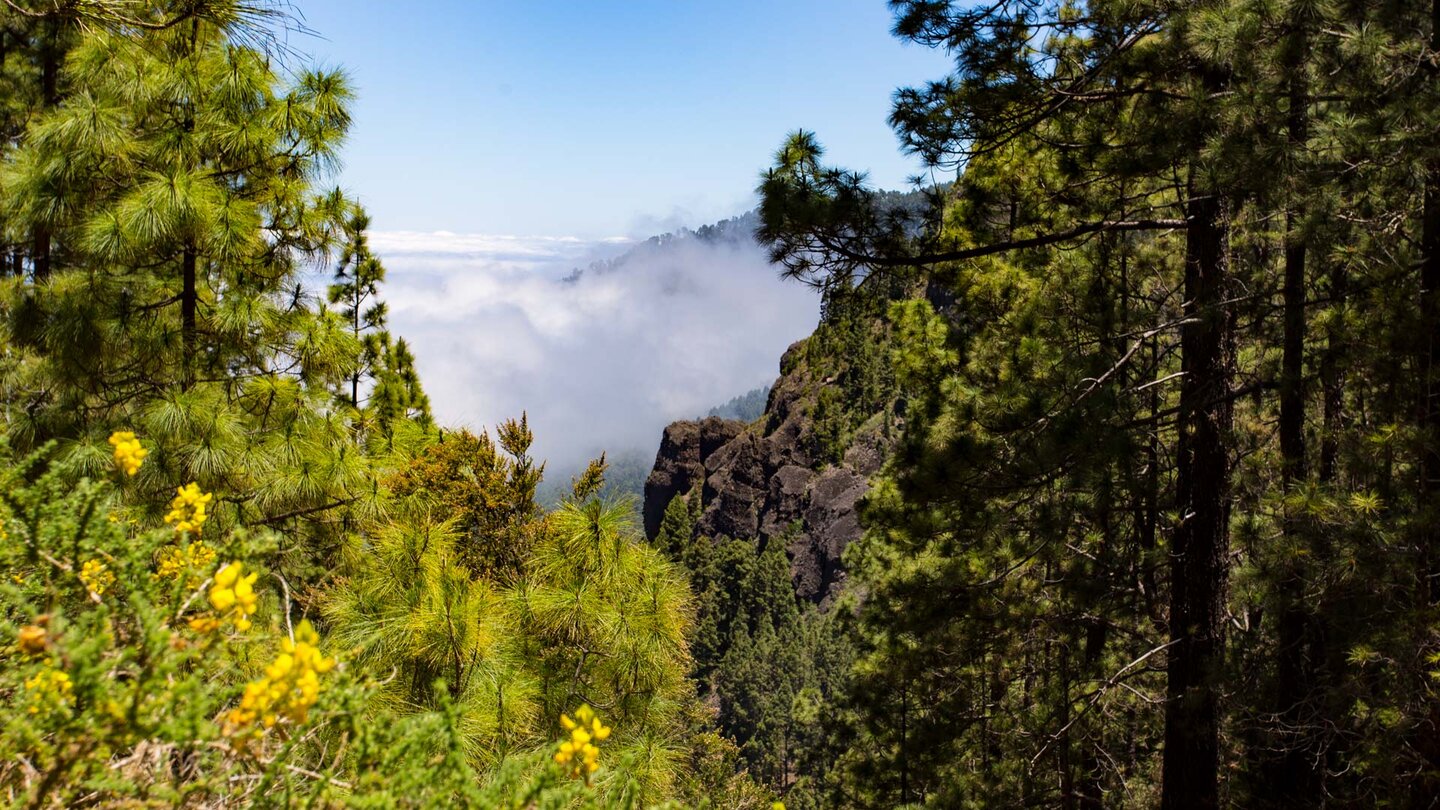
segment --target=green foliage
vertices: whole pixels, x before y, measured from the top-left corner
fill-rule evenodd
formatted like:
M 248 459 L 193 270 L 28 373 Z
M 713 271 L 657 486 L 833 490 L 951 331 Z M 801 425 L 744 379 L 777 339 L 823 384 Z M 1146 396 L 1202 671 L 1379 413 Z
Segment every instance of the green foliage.
M 374 372 L 375 382 L 369 407 L 384 434 L 392 437 L 398 423 L 413 422 L 428 429 L 433 423 L 428 397 L 423 391 L 415 365 L 415 359 L 406 341 L 402 338 L 391 342 L 387 333 L 382 333 L 383 340 L 378 344 L 378 366 Z
M 507 421 L 498 429 L 499 445 L 485 433 L 477 435 L 466 430 L 445 433 L 387 480 L 395 496 L 419 498 L 436 514 L 454 522 L 463 536 L 457 550 L 462 562 L 476 575 L 510 582 L 521 573 L 542 529 L 540 508 L 534 499 L 545 469 L 527 455 L 533 436 L 524 417 L 518 421 Z
M 751 775 L 785 796 L 786 807 L 824 807 L 832 788 L 833 758 L 842 749 L 834 736 L 840 727 L 831 713 L 848 679 L 852 653 L 847 636 L 835 617 L 796 599 L 783 540 L 772 540 L 761 551 L 753 541 L 693 537 L 693 505 L 700 499 L 694 494 L 671 499 L 655 543 L 689 572 L 697 604 L 692 647 L 701 699 L 716 704 L 718 731 L 738 745 L 737 758 Z
M 329 256 L 354 207 L 338 193 L 323 187 L 349 124 L 349 89 L 340 73 L 297 69 L 282 76 L 262 51 L 230 38 L 260 31 L 248 8 L 218 0 L 179 7 L 125 5 L 155 27 L 96 25 L 73 29 L 64 19 L 43 19 L 33 31 L 40 38 L 51 21 L 67 32 L 52 66 L 63 94 L 38 101 L 23 132 L 5 149 L 0 181 L 5 202 L 0 215 L 9 243 L 28 244 L 22 271 L 0 281 L 0 365 L 5 429 L 18 450 L 34 449 L 53 438 L 81 475 L 96 473 L 111 429 L 136 428 L 144 434 L 153 455 L 133 484 L 149 493 L 150 509 L 160 509 L 164 493 L 190 480 L 227 494 L 212 510 L 218 526 L 269 525 L 305 541 L 282 544 L 278 565 L 301 584 L 320 574 L 339 543 L 338 527 L 377 509 L 374 479 L 389 459 L 363 450 L 345 416 L 330 407 L 331 393 L 362 366 L 361 345 L 342 318 L 320 306 L 299 285 L 300 273 Z
M 901 279 L 886 279 L 886 284 L 860 288 L 837 286 L 824 291 L 822 319 L 814 334 L 804 342 L 804 363 L 814 390 L 810 416 L 813 451 L 822 462 L 839 463 L 858 430 L 877 414 L 889 411 L 898 392 L 889 356 L 893 336 L 886 309 L 892 300 L 904 300 L 913 293 L 912 285 Z
M 399 715 L 453 705 L 467 759 L 480 769 L 498 768 L 508 757 L 544 746 L 560 713 L 582 703 L 605 707 L 606 719 L 618 730 L 612 739 L 615 756 L 632 759 L 623 784 L 605 778 L 599 785 L 647 805 L 674 793 L 680 759 L 684 754 L 681 711 L 687 691 L 689 594 L 670 566 L 636 538 L 625 504 L 568 503 L 549 516 L 531 515 L 531 524 L 518 528 L 533 547 L 504 577 L 472 568 L 463 544 L 474 535 L 455 531 L 462 515 L 438 521 L 433 501 L 422 491 L 402 502 L 384 523 L 354 538 L 345 555 L 340 580 L 323 596 L 324 614 L 341 647 L 353 650 L 354 667 L 386 683 L 371 699 L 371 710 Z M 470 516 L 510 530 L 511 503 L 501 499 L 480 516 L 472 502 Z
M 885 359 L 904 406 L 905 437 L 861 511 L 867 534 L 845 554 L 857 601 L 859 657 L 849 690 L 856 739 L 839 761 L 850 806 L 1242 806 L 1409 805 L 1435 794 L 1434 747 L 1425 731 L 1435 698 L 1424 659 L 1434 651 L 1439 413 L 1435 374 L 1440 277 L 1435 70 L 1400 67 L 1435 58 L 1434 5 L 1216 2 L 963 3 L 896 0 L 896 33 L 954 58 L 950 76 L 896 93 L 891 121 L 906 148 L 936 170 L 957 169 L 958 179 L 918 232 L 886 222 L 858 174 L 824 166 L 813 134 L 790 135 L 762 186 L 762 237 L 789 273 L 834 295 L 894 280 L 914 299 L 892 305 Z M 845 446 L 845 395 L 815 405 L 826 456 Z M 855 349 L 822 349 L 812 366 L 846 361 Z
M 678 495 L 671 499 L 662 517 L 661 524 L 654 543 L 657 548 L 672 560 L 689 562 L 685 555 L 691 554 L 690 548 L 695 531 L 696 509 L 700 500 L 697 492 L 687 495 Z M 699 570 L 686 564 L 686 569 L 693 572 Z M 696 550 L 693 554 L 703 554 L 705 550 Z
M 443 683 L 431 710 L 387 709 L 390 682 L 365 679 L 364 649 L 336 670 L 320 675 L 318 700 L 303 721 L 284 720 L 253 741 L 234 734 L 226 710 L 241 701 L 248 679 L 272 677 L 276 643 L 290 631 L 292 603 L 280 577 L 257 579 L 259 611 L 251 628 L 200 629 L 189 620 L 208 614 L 212 561 L 168 571 L 158 563 L 171 549 L 201 546 L 202 541 L 136 517 L 135 493 L 103 480 L 81 479 L 44 451 L 0 468 L 4 485 L 1 609 L 7 620 L 0 689 L 7 719 L 0 731 L 0 781 L 13 798 L 36 805 L 163 803 L 187 806 L 209 804 L 423 807 L 460 803 L 473 806 L 636 807 L 652 804 L 618 758 L 609 760 L 594 790 L 564 776 L 551 760 L 543 732 L 529 749 L 480 771 L 469 747 L 476 716 L 464 700 L 452 700 Z M 225 561 L 262 553 L 278 539 L 268 532 L 217 533 L 207 525 L 204 542 Z
M 712 740 L 689 741 L 695 707 L 687 684 L 690 595 L 673 567 L 637 538 L 624 506 L 577 498 L 549 516 L 534 501 L 543 470 L 527 456 L 533 438 L 522 418 L 486 435 L 435 432 L 409 344 L 386 333 L 382 265 L 368 247 L 366 216 L 339 192 L 324 188 L 350 120 L 344 76 L 270 58 L 264 12 L 225 0 L 151 5 L 98 0 L 57 7 L 19 2 L 1 9 L 0 189 L 0 421 L 1 610 L 5 614 L 0 780 L 11 799 L 34 806 L 123 805 L 653 807 L 679 797 L 733 799 L 747 786 L 716 771 L 734 753 Z M 575 779 L 555 758 L 560 715 L 593 702 L 617 732 L 601 748 L 599 771 Z M 329 309 L 300 286 L 304 273 L 335 262 Z M 682 762 L 708 762 L 705 773 L 681 773 Z M 323 641 L 303 618 L 323 617 Z

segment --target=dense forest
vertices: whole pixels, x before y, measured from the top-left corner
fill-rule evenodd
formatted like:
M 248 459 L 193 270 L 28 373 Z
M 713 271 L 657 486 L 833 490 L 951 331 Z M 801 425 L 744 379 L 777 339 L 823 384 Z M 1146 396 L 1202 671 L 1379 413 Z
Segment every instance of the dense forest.
M 287 46 L 285 9 L 230 0 L 6 0 L 0 7 L 0 568 L 0 793 L 15 807 L 1001 807 L 1440 807 L 1440 0 L 965 0 L 890 0 L 895 36 L 950 56 L 950 73 L 894 92 L 890 126 L 929 171 L 908 195 L 877 191 L 861 173 L 827 165 L 816 133 L 791 133 L 760 180 L 758 212 L 686 238 L 728 238 L 751 226 L 781 272 L 822 297 L 820 324 L 781 358 L 775 384 L 666 431 L 641 504 L 617 494 L 640 487 L 633 461 L 608 481 L 606 459 L 548 484 L 524 415 L 479 432 L 436 423 L 411 344 L 389 330 L 383 258 L 371 248 L 368 213 L 334 184 L 354 98 L 343 71 L 316 68 Z

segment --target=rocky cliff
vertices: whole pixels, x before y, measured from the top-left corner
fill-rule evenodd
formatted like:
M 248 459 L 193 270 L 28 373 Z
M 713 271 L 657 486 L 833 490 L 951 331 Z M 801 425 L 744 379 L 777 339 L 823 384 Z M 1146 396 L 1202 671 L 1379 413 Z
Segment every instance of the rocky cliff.
M 845 578 L 840 558 L 846 546 L 862 533 L 855 507 L 887 456 L 896 424 L 890 409 L 848 415 L 837 431 L 834 405 L 827 410 L 826 401 L 863 401 L 853 392 L 844 390 L 854 379 L 855 358 L 836 353 L 834 343 L 819 333 L 788 348 L 781 362 L 781 375 L 772 387 L 763 416 L 752 423 L 714 418 L 673 423 L 665 430 L 655 464 L 645 486 L 644 523 L 648 536 L 655 538 L 668 503 L 677 496 L 702 498 L 695 537 L 755 539 L 762 549 L 776 538 L 785 541 L 797 594 L 818 604 L 829 601 Z

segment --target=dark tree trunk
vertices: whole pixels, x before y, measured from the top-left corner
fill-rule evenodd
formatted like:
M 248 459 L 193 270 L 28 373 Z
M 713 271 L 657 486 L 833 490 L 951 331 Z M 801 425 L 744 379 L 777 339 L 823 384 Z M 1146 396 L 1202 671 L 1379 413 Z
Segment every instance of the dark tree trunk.
M 45 110 L 53 107 L 59 103 L 59 72 L 62 54 L 60 48 L 60 20 L 52 17 L 45 20 L 40 50 L 42 99 Z M 41 225 L 32 232 L 32 269 L 34 278 L 38 281 L 46 279 L 52 271 L 51 254 L 52 235 L 49 228 Z
M 1162 810 L 1219 807 L 1218 683 L 1223 656 L 1223 624 L 1228 562 L 1229 447 L 1232 407 L 1230 395 L 1233 348 L 1232 322 L 1227 301 L 1230 203 L 1226 197 L 1197 187 L 1191 179 L 1184 281 L 1186 324 L 1181 336 L 1182 370 L 1177 476 L 1177 496 L 1180 518 L 1173 537 L 1170 559 L 1170 638 L 1163 760 Z
M 1283 303 L 1282 371 L 1280 385 L 1279 439 L 1282 458 L 1282 478 L 1287 487 L 1306 478 L 1306 451 L 1304 439 L 1305 403 L 1303 364 L 1306 323 L 1305 281 L 1306 247 L 1303 237 L 1294 230 L 1298 212 L 1292 210 L 1287 215 L 1288 242 L 1285 252 Z
M 195 249 L 187 246 L 182 253 L 182 285 L 181 298 L 182 330 L 182 344 L 184 372 L 183 382 L 186 389 L 193 382 L 195 365 L 197 361 L 196 353 L 197 343 L 196 313 L 197 305 L 197 258 Z
M 907 755 L 907 730 L 908 710 L 908 682 L 901 685 L 900 746 L 899 754 L 900 774 L 900 803 L 906 805 L 909 801 L 909 773 Z
M 1161 455 L 1160 429 L 1158 423 L 1161 407 L 1160 386 L 1151 386 L 1149 390 L 1148 415 L 1148 435 L 1145 452 L 1146 471 L 1141 521 L 1138 530 L 1141 553 L 1140 585 L 1144 595 L 1144 610 L 1147 617 L 1156 622 L 1160 619 L 1160 593 L 1157 582 L 1157 570 L 1159 566 L 1152 553 L 1158 545 L 1161 477 L 1160 473 Z M 1159 336 L 1152 336 L 1149 340 L 1149 366 L 1152 378 L 1159 369 Z
M 1083 734 L 1081 738 L 1085 746 L 1081 756 L 1081 778 L 1075 790 L 1077 810 L 1103 810 L 1105 766 L 1097 752 L 1098 741 L 1085 741 Z M 1099 673 L 1109 628 L 1104 622 L 1095 621 L 1087 629 L 1084 650 L 1085 671 L 1092 677 L 1102 677 Z
M 1345 381 L 1342 364 L 1345 341 L 1344 330 L 1337 317 L 1332 316 L 1327 330 L 1325 350 L 1321 353 L 1319 374 L 1322 391 L 1322 412 L 1323 428 L 1319 457 L 1318 481 L 1323 484 L 1334 483 L 1338 475 L 1339 436 L 1343 426 L 1344 390 Z M 1340 309 L 1344 307 L 1348 291 L 1347 279 L 1344 268 L 1337 263 L 1329 267 L 1329 294 L 1332 308 Z
M 51 234 L 48 228 L 42 226 L 36 228 L 34 232 L 32 250 L 32 266 L 33 276 L 36 281 L 40 281 L 49 277 L 51 270 L 50 252 L 51 244 Z
M 1419 508 L 1422 593 L 1430 603 L 1440 602 L 1440 505 L 1436 502 L 1440 487 L 1440 162 L 1432 160 L 1428 166 L 1423 200 L 1421 246 L 1421 322 L 1425 328 L 1423 360 L 1425 370 L 1422 414 L 1424 439 L 1420 467 Z M 1440 0 L 1433 0 L 1430 42 L 1431 53 L 1440 53 Z M 1437 69 L 1432 63 L 1431 79 L 1435 81 Z
M 61 59 L 60 44 L 60 20 L 53 16 L 46 19 L 44 26 L 45 30 L 41 47 L 41 65 L 42 97 L 45 109 L 52 108 L 59 102 L 59 72 Z
M 1313 687 L 1312 660 L 1307 655 L 1307 641 L 1312 635 L 1311 620 L 1303 597 L 1307 578 L 1303 555 L 1297 555 L 1281 569 L 1278 587 L 1280 607 L 1277 625 L 1277 667 L 1273 704 L 1279 723 L 1273 741 L 1281 752 L 1270 773 L 1271 793 L 1279 805 L 1290 807 L 1313 805 L 1317 787 L 1316 756 L 1306 743 L 1304 711 Z M 1305 295 L 1307 244 L 1296 224 L 1304 217 L 1304 204 L 1292 202 L 1286 214 L 1286 239 L 1283 292 L 1282 373 L 1280 383 L 1279 441 L 1282 459 L 1282 485 L 1285 492 L 1305 481 L 1308 471 L 1304 434 L 1305 416 L 1304 358 L 1306 325 Z M 1298 159 L 1308 140 L 1308 43 L 1303 20 L 1295 20 L 1287 57 L 1288 91 L 1287 139 L 1289 148 Z M 1282 528 L 1292 545 L 1301 546 L 1303 526 L 1287 507 Z

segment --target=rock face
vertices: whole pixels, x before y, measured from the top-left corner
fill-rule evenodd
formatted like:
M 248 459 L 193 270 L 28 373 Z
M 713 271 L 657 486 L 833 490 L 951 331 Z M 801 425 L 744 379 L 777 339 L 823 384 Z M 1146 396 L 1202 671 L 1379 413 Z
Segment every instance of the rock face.
M 646 533 L 652 539 L 656 536 L 666 507 L 676 494 L 688 493 L 697 481 L 703 480 L 705 472 L 705 461 L 741 433 L 747 425 L 743 422 L 712 417 L 703 420 L 675 422 L 665 429 L 654 466 L 645 484 L 644 493 L 643 520 Z
M 856 432 L 839 464 L 819 460 L 811 417 L 818 391 L 829 382 L 814 379 L 805 366 L 802 341 L 789 348 L 781 362 L 782 375 L 772 388 L 763 418 L 752 424 L 716 419 L 672 423 L 665 431 L 655 464 L 645 488 L 644 519 L 647 536 L 655 538 L 664 512 L 672 497 L 698 491 L 703 503 L 696 529 L 697 537 L 754 539 L 763 547 L 774 538 L 785 542 L 791 562 L 791 575 L 799 596 L 825 604 L 845 579 L 840 557 L 847 545 L 862 534 L 856 507 L 890 450 L 884 413 Z

